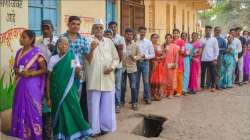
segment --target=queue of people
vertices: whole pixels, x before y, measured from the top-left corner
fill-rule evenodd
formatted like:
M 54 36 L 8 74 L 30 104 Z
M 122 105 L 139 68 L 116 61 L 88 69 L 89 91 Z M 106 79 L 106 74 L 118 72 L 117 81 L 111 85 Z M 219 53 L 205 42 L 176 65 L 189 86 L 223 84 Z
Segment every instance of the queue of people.
M 213 27 L 209 26 L 205 26 L 205 35 L 201 37 L 197 32 L 192 33 L 190 40 L 188 34 L 177 29 L 173 30 L 172 34 L 166 34 L 163 44 L 159 42 L 159 35 L 155 33 L 151 35 L 150 39 L 146 39 L 147 28 L 142 26 L 138 28 L 139 37 L 132 28 L 127 28 L 124 33 L 124 37 L 117 33 L 118 22 L 113 21 L 108 24 L 107 30 L 101 20 L 97 20 L 93 26 L 90 37 L 84 37 L 79 33 L 81 22 L 80 18 L 76 16 L 70 16 L 68 20 L 68 31 L 60 36 L 53 35 L 54 28 L 50 20 L 43 20 L 41 24 L 41 29 L 43 34 L 42 38 L 35 42 L 36 36 L 34 32 L 30 30 L 23 31 L 20 38 L 20 44 L 22 47 L 16 54 L 14 66 L 16 77 L 16 87 L 13 104 L 12 123 L 11 135 L 26 140 L 76 140 L 88 137 L 93 137 L 108 133 L 115 132 L 117 128 L 116 123 L 116 113 L 120 113 L 125 104 L 129 103 L 131 107 L 135 111 L 139 109 L 139 99 L 141 76 L 143 84 L 143 100 L 145 104 L 149 105 L 154 101 L 159 101 L 164 98 L 172 98 L 196 93 L 209 88 L 213 93 L 214 91 L 233 87 L 235 83 L 241 85 L 250 81 L 250 37 L 248 32 L 244 31 L 242 35 L 239 27 L 230 29 L 226 38 L 221 37 L 221 27 L 214 27 L 214 35 L 212 36 Z M 128 77 L 131 96 L 130 100 L 126 102 L 127 77 Z

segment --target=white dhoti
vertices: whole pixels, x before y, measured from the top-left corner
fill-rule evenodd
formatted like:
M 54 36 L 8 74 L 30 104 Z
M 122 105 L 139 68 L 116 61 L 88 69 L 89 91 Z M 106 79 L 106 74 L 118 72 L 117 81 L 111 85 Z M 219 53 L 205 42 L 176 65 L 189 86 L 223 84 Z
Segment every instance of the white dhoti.
M 243 64 L 244 66 L 243 61 L 243 55 L 240 59 L 239 57 L 238 64 L 239 78 L 239 82 L 243 82 Z
M 88 114 L 90 126 L 93 132 L 93 135 L 101 133 L 102 131 L 105 132 L 114 132 L 116 129 L 116 122 L 115 103 L 115 90 L 111 91 L 105 91 L 89 90 L 87 95 L 88 109 Z

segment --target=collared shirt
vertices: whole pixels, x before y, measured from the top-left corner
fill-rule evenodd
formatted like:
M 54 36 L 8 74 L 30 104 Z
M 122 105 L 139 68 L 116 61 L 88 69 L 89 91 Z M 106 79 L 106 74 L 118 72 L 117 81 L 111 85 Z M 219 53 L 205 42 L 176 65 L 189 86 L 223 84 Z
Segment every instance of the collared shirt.
M 239 59 L 240 58 L 243 56 L 244 50 L 246 46 L 246 39 L 242 36 L 240 36 L 239 39 L 241 42 L 242 50 L 238 55 Z
M 236 58 L 235 57 L 236 61 L 238 61 L 238 57 L 239 53 L 243 52 L 242 51 L 242 47 L 241 42 L 238 38 L 234 37 L 234 39 L 232 43 L 235 49 L 236 49 L 236 54 L 235 56 Z
M 80 64 L 83 65 L 84 65 L 85 54 L 86 56 L 90 51 L 90 41 L 86 38 L 82 36 L 78 33 L 77 36 L 77 40 L 76 38 L 75 42 L 72 41 L 69 36 L 67 32 L 63 34 L 63 36 L 68 38 L 69 42 L 70 49 L 72 50 L 76 58 L 77 57 L 78 57 L 80 61 Z
M 127 44 L 126 49 L 126 54 L 124 56 L 123 61 L 123 65 L 124 71 L 125 69 L 127 73 L 133 73 L 137 71 L 137 65 L 136 61 L 140 59 L 141 56 L 140 51 L 138 45 L 134 42 L 132 41 L 131 43 Z M 133 59 L 129 56 L 132 56 L 134 60 L 131 60 Z
M 48 40 L 48 38 L 39 38 L 41 39 L 37 40 L 36 45 L 39 47 L 43 54 L 47 63 L 48 63 L 49 60 L 52 55 L 56 54 L 57 51 L 56 46 L 55 46 L 58 39 L 58 37 L 54 35 L 53 36 L 51 41 Z M 54 48 L 50 48 L 50 50 L 47 45 L 50 44 L 54 45 Z
M 219 49 L 219 55 L 225 54 L 227 49 L 227 45 L 225 39 L 220 36 L 216 37 L 218 43 Z
M 63 34 L 63 36 L 68 38 L 69 42 L 70 49 L 72 50 L 76 58 L 78 58 L 79 61 L 81 66 L 82 66 L 81 75 L 81 82 L 86 81 L 86 71 L 84 65 L 85 60 L 85 56 L 90 52 L 90 41 L 86 38 L 82 36 L 78 33 L 77 32 L 77 37 L 75 41 L 73 42 L 70 38 L 67 32 Z
M 125 52 L 126 48 L 126 44 L 124 38 L 125 37 L 120 36 L 122 35 L 117 34 L 116 35 L 112 37 L 112 41 L 114 42 L 115 46 L 122 44 L 123 44 L 123 54 L 127 53 Z M 119 66 L 118 64 L 117 68 L 122 68 L 122 61 L 120 61 Z
M 216 60 L 219 54 L 219 49 L 217 39 L 214 37 L 206 38 L 208 37 L 204 37 L 199 41 L 201 41 L 202 47 L 203 48 L 202 52 L 202 56 L 201 61 L 212 61 Z
M 145 39 L 141 40 L 139 39 L 137 42 L 138 45 L 141 53 L 143 55 L 145 55 L 145 59 L 149 60 L 150 59 L 154 58 L 155 56 L 154 48 L 152 42 L 150 40 L 143 38 Z
M 108 75 L 104 74 L 104 70 L 109 67 L 113 68 L 113 70 L 118 66 L 119 62 L 119 57 L 116 49 L 111 39 L 103 37 L 104 38 L 100 41 L 94 37 L 91 37 L 91 40 L 94 40 L 98 42 L 98 46 L 95 49 L 93 53 L 93 57 L 91 62 L 86 62 L 87 70 L 87 89 L 89 90 L 108 91 L 113 91 L 115 87 L 115 79 L 114 72 L 112 72 L 109 74 Z

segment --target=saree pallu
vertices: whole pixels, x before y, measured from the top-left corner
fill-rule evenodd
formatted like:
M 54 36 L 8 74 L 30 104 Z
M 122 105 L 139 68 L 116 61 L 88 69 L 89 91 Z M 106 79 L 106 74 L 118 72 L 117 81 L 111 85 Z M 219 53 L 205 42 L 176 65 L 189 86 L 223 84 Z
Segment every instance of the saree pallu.
M 201 64 L 200 55 L 196 55 L 198 53 L 201 48 L 200 42 L 199 41 L 195 41 L 197 42 L 193 43 L 194 52 L 195 56 L 192 57 L 190 69 L 190 73 L 189 88 L 191 91 L 195 91 L 195 92 L 199 90 L 200 90 L 200 80 L 201 68 Z
M 175 88 L 176 90 L 177 84 L 177 76 L 178 68 L 169 68 L 168 66 L 173 64 L 177 64 L 174 62 L 176 62 L 176 58 L 178 54 L 179 48 L 175 44 L 171 44 L 167 47 L 169 47 L 168 51 L 166 52 L 164 64 L 165 70 L 164 74 L 165 76 L 164 75 L 165 80 L 164 78 L 165 88 L 165 95 L 168 96 L 172 96 L 174 93 Z
M 186 43 L 185 48 L 185 50 L 189 52 L 189 54 L 188 55 L 184 57 L 184 65 L 183 80 L 183 92 L 188 92 L 189 90 L 188 88 L 190 76 L 190 69 L 191 59 L 193 54 L 192 51 L 193 53 L 193 48 L 192 44 L 188 43 Z
M 44 94 L 45 80 L 45 75 L 36 76 L 30 77 L 23 77 L 17 75 L 16 79 L 17 79 L 12 111 L 12 121 L 11 134 L 12 136 L 27 140 L 42 140 L 42 99 Z M 14 65 L 14 69 L 18 70 L 18 68 L 24 67 L 24 70 L 39 70 L 39 64 L 37 61 L 38 58 L 43 56 L 42 55 L 39 48 L 33 46 L 28 52 L 22 55 L 22 48 L 17 52 Z
M 71 66 L 71 62 L 74 58 L 74 55 L 72 51 L 68 51 L 55 65 L 52 72 L 50 81 L 51 85 L 50 93 L 52 104 L 51 112 L 52 114 L 54 139 L 56 140 L 60 139 L 61 140 L 71 140 L 80 139 L 91 135 L 91 131 L 86 121 L 84 120 L 79 102 L 79 98 L 75 78 L 75 70 Z
M 225 54 L 223 58 L 223 62 L 221 68 L 221 76 L 219 86 L 223 88 L 231 88 L 233 85 L 233 80 L 234 70 L 236 66 L 235 56 L 236 52 L 235 48 L 234 50 L 233 48 L 231 55 L 230 53 Z

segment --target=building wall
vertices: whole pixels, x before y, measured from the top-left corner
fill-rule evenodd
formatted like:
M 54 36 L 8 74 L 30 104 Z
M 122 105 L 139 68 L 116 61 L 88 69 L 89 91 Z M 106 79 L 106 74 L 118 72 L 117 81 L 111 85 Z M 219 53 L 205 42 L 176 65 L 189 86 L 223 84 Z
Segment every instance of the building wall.
M 87 35 L 90 33 L 92 25 L 93 24 L 95 19 L 102 19 L 104 23 L 105 21 L 105 16 L 106 18 L 105 11 L 106 11 L 105 7 L 106 1 L 104 0 L 81 0 L 83 1 L 77 0 L 61 0 L 60 13 L 59 11 L 61 18 L 60 17 L 61 28 L 61 32 L 65 32 L 67 29 L 67 19 L 69 15 L 73 15 L 80 16 L 82 21 L 81 28 L 80 32 Z
M 185 4 L 181 3 L 180 0 L 167 1 L 155 0 L 145 0 L 145 26 L 150 29 L 149 30 L 148 37 L 153 33 L 159 33 L 161 42 L 164 41 L 164 37 L 166 33 L 171 33 L 174 28 L 174 23 L 176 24 L 176 28 L 180 29 L 182 32 L 182 27 L 184 24 L 184 32 L 188 32 L 188 25 L 189 27 L 189 32 L 190 34 L 195 31 L 196 31 L 196 26 L 197 20 L 196 15 L 197 17 L 197 11 L 191 7 L 189 7 Z M 176 7 L 176 12 L 174 12 L 174 7 Z M 183 10 L 184 12 L 184 21 L 183 18 Z M 193 20 L 194 15 L 195 16 L 195 20 Z M 176 13 L 175 15 L 173 14 Z M 176 16 L 175 18 L 173 17 Z
M 151 34 L 155 32 L 159 34 L 161 38 L 160 38 L 163 43 L 165 34 L 172 31 L 176 22 L 176 28 L 182 30 L 182 26 L 184 22 L 184 31 L 187 32 L 188 12 L 189 10 L 189 34 L 196 30 L 196 23 L 197 19 L 196 10 L 180 2 L 180 0 L 144 0 L 145 6 L 145 26 L 149 29 L 148 38 Z M 19 38 L 18 33 L 20 33 L 24 28 L 28 28 L 28 0 L 18 0 L 15 2 L 19 3 L 19 7 L 13 7 L 13 5 L 7 5 L 0 0 L 0 15 L 1 19 L 0 34 L 0 53 L 1 57 L 0 62 L 0 66 L 1 70 L 5 70 L 9 68 L 13 62 L 16 51 L 20 47 L 19 42 Z M 59 21 L 59 33 L 64 33 L 67 29 L 67 22 L 68 16 L 73 15 L 80 16 L 82 21 L 80 33 L 86 35 L 90 35 L 91 27 L 95 20 L 96 19 L 101 19 L 105 22 L 106 12 L 106 0 L 60 0 L 58 7 L 59 13 L 58 17 Z M 116 18 L 120 28 L 121 20 L 121 0 L 114 0 L 116 7 Z M 174 5 L 176 8 L 176 18 L 174 18 L 174 9 Z M 183 22 L 182 12 L 184 9 L 184 20 Z M 10 0 L 3 0 L 5 1 L 10 2 Z
M 3 71 L 8 71 L 11 66 L 12 66 L 16 52 L 20 48 L 19 41 L 19 36 L 23 29 L 27 29 L 29 24 L 28 21 L 28 0 L 17 0 L 15 5 L 20 3 L 20 7 L 15 7 L 11 4 L 9 4 L 10 0 L 4 0 L 4 2 L 1 0 L 0 3 L 0 61 L 0 73 Z M 89 35 L 91 30 L 92 25 L 95 21 L 95 19 L 102 19 L 105 23 L 105 14 L 106 9 L 105 8 L 106 0 L 81 0 L 83 1 L 77 0 L 60 0 L 58 7 L 59 12 L 58 13 L 58 17 L 60 25 L 59 28 L 59 33 L 64 33 L 67 29 L 67 22 L 68 16 L 73 15 L 80 16 L 82 21 L 80 33 L 85 35 Z
M 19 48 L 19 35 L 24 29 L 28 27 L 28 2 L 26 1 L 18 1 L 10 3 L 9 4 L 10 1 L 0 1 L 0 52 L 0 72 L 7 70 L 13 64 L 14 58 L 16 52 Z

